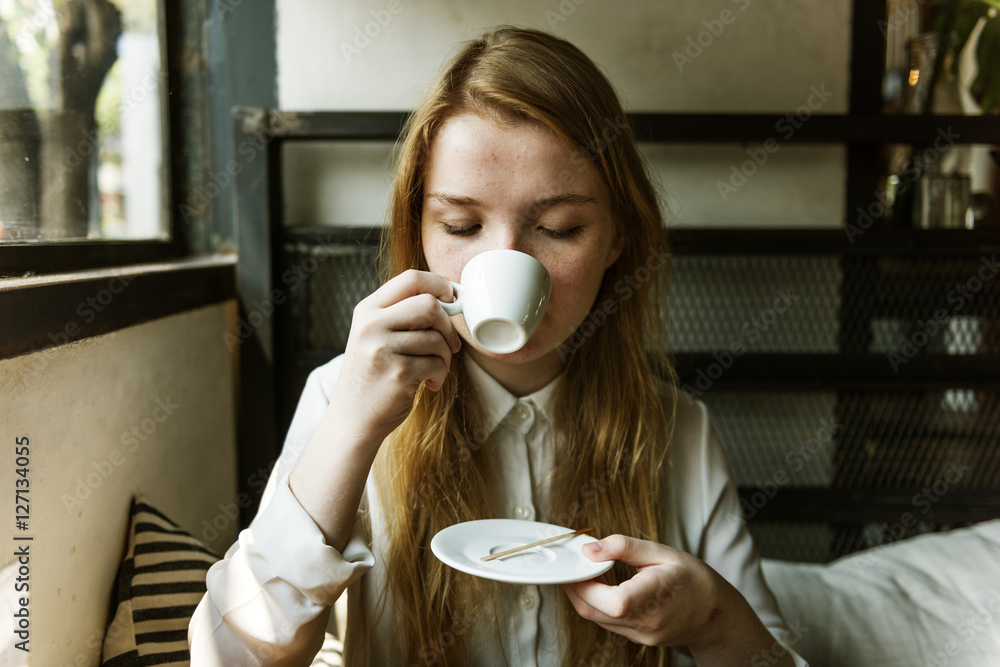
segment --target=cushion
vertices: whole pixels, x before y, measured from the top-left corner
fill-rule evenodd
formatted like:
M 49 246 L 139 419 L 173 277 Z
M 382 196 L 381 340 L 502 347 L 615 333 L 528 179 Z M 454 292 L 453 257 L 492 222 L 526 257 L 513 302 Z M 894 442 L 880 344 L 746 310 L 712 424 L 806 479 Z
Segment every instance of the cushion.
M 766 580 L 777 598 L 787 622 L 799 636 L 797 649 L 812 667 L 876 665 L 880 667 L 909 667 L 915 665 L 1000 666 L 1000 519 L 963 529 L 928 534 L 862 551 L 823 565 L 764 560 L 763 567 Z
M 220 558 L 202 542 L 186 532 L 140 495 L 133 500 L 126 555 L 119 569 L 113 600 L 116 610 L 105 636 L 102 665 L 113 667 L 164 665 L 188 665 L 190 660 L 187 638 L 189 620 L 206 590 L 206 570 Z

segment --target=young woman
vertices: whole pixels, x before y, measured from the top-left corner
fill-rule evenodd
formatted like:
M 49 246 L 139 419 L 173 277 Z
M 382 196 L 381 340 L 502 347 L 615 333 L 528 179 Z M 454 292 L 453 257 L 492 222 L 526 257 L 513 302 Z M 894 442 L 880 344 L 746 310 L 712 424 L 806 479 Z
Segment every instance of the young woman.
M 611 85 L 588 58 L 569 43 L 541 32 L 502 27 L 466 45 L 440 76 L 410 122 L 401 145 L 386 243 L 387 282 L 357 307 L 345 353 L 312 373 L 255 520 L 208 575 L 208 591 L 190 623 L 192 665 L 307 664 L 320 646 L 333 602 L 348 589 L 347 665 L 668 665 L 672 647 L 686 647 L 698 665 L 805 664 L 788 649 L 787 631 L 740 516 L 736 488 L 704 405 L 676 391 L 660 338 L 657 286 L 664 282 L 670 260 L 657 198 Z M 448 568 L 429 551 L 430 539 L 455 523 L 484 518 L 528 519 L 572 527 L 596 526 L 603 540 L 582 550 L 588 560 L 618 562 L 599 579 L 559 586 L 518 586 L 481 579 Z M 497 247 L 520 250 L 540 260 L 552 277 L 551 301 L 538 330 L 522 350 L 501 356 L 477 347 L 460 316 L 449 318 L 437 299 L 448 301 L 468 259 Z

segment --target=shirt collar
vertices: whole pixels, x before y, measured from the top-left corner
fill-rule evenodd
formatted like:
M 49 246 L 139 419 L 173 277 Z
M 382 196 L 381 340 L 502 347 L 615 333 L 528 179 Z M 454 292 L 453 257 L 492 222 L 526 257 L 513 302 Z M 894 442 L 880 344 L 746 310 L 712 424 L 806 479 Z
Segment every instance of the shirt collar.
M 519 399 L 508 391 L 467 354 L 463 354 L 464 362 L 473 387 L 479 397 L 484 410 L 485 428 L 491 435 L 519 401 L 530 402 L 549 423 L 553 423 L 553 395 L 562 377 L 561 373 L 543 388 Z

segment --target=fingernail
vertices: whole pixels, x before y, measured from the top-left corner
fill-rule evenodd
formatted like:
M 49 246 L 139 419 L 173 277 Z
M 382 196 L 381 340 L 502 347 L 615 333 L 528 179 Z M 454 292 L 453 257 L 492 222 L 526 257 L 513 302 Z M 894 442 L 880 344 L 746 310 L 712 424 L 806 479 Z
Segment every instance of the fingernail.
M 588 548 L 595 553 L 599 552 L 603 550 L 603 544 L 600 541 L 592 542 L 583 545 Z

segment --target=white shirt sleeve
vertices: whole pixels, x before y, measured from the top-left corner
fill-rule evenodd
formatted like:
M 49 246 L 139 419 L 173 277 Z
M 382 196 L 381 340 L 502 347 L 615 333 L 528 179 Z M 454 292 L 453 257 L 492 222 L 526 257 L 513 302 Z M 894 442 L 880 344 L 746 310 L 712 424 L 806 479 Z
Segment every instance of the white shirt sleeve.
M 344 553 L 326 545 L 322 532 L 289 490 L 288 477 L 297 459 L 323 417 L 340 369 L 340 357 L 310 373 L 281 455 L 271 474 L 261 500 L 261 508 L 249 527 L 242 531 L 223 559 L 211 567 L 207 575 L 207 591 L 190 620 L 188 635 L 192 667 L 244 665 L 309 665 L 322 644 L 329 608 L 350 584 L 372 567 L 375 559 L 370 549 L 366 517 L 361 509 Z
M 762 654 L 753 664 L 772 664 L 787 651 L 792 656 L 797 667 L 807 667 L 807 663 L 792 650 L 799 638 L 787 625 L 774 596 L 764 580 L 760 560 L 742 516 L 737 489 L 729 462 L 705 405 L 682 393 L 678 398 L 677 418 L 670 451 L 673 485 L 669 511 L 675 522 L 670 531 L 675 544 L 702 559 L 741 593 L 776 640 L 766 655 Z M 797 619 L 793 619 L 792 627 L 797 629 Z

